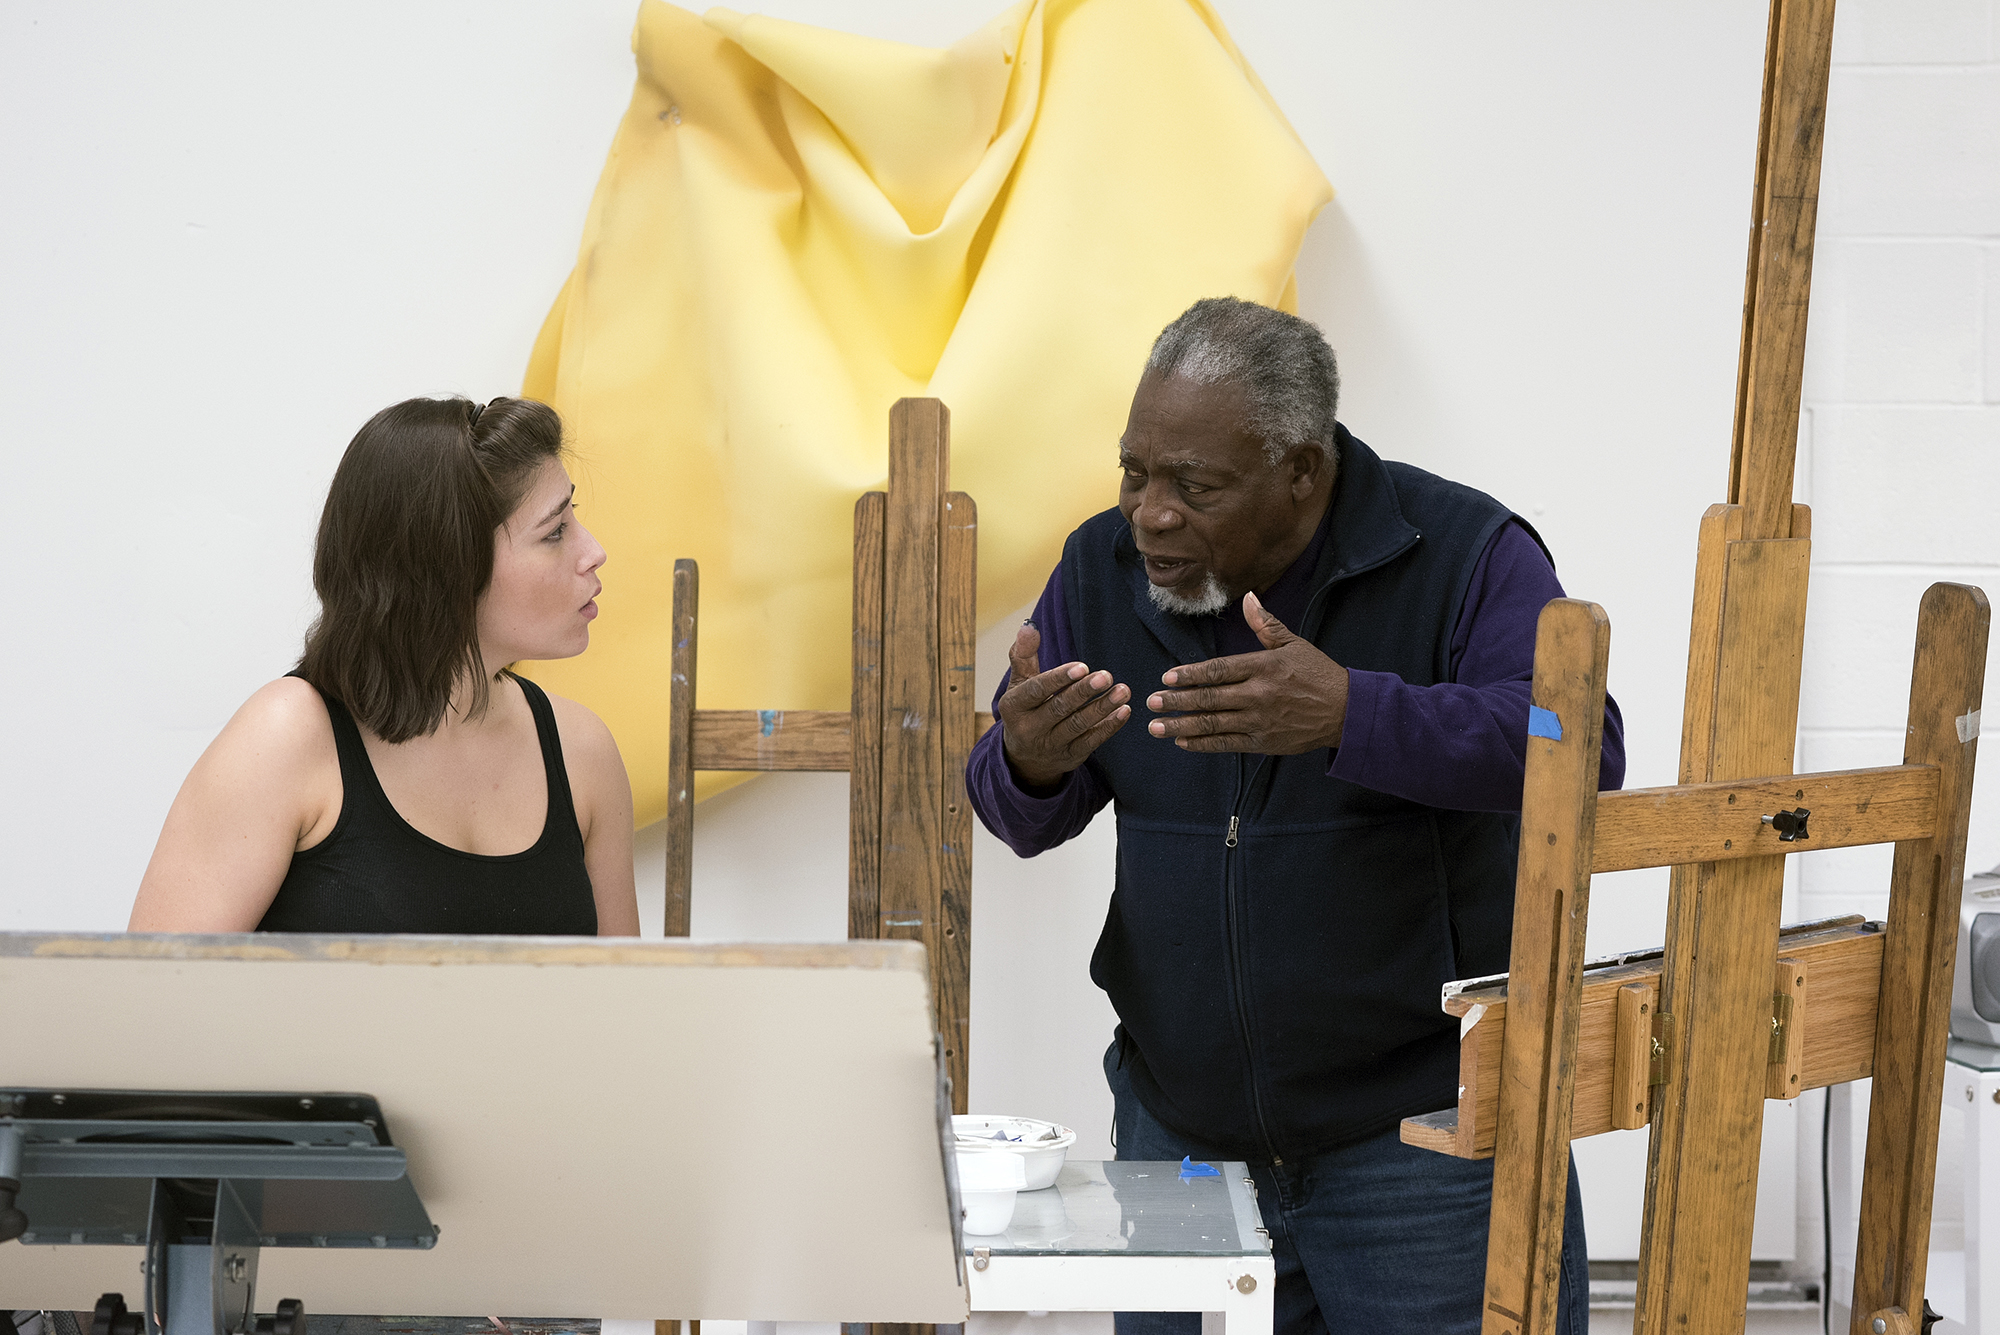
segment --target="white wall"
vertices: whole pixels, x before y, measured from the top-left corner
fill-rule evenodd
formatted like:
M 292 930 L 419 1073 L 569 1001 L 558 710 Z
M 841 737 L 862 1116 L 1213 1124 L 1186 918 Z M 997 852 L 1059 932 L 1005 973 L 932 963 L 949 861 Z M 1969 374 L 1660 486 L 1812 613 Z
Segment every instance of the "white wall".
M 335 9 L 243 3 L 119 9 L 19 0 L 0 8 L 0 311 L 10 523 L 0 530 L 0 694 L 0 927 L 117 928 L 178 778 L 243 696 L 289 664 L 311 609 L 307 570 L 312 522 L 339 449 L 372 410 L 408 394 L 512 390 L 541 317 L 570 264 L 592 186 L 630 86 L 630 1 L 353 3 Z M 1301 302 L 1342 354 L 1348 425 L 1380 450 L 1491 490 L 1541 526 L 1571 592 L 1603 602 L 1614 625 L 1612 687 L 1626 708 L 1633 784 L 1670 782 L 1676 754 L 1695 520 L 1724 490 L 1764 18 L 1759 3 L 1379 5 L 1356 0 L 1217 0 L 1224 19 L 1338 189 L 1299 260 Z M 1940 571 L 1979 581 L 2000 552 L 1987 518 L 2000 410 L 2000 95 L 1989 0 L 1844 0 L 1830 118 L 1802 488 L 1818 508 L 1802 765 L 1892 761 L 1915 596 Z M 973 1103 L 1067 1120 L 1102 1154 L 1108 1108 L 1095 1067 L 1111 1018 L 1082 973 L 1108 891 L 1109 835 L 1100 824 L 1069 848 L 1024 864 L 982 834 L 975 853 Z M 707 804 L 700 821 L 695 926 L 701 934 L 828 938 L 842 933 L 844 799 L 837 776 L 766 780 Z M 1002 0 L 772 0 L 766 11 L 887 37 L 941 44 L 984 21 Z M 1592 948 L 1645 944 L 1659 935 L 1664 880 L 1632 873 L 1598 882 Z M 1879 903 L 1880 859 L 1828 854 L 1801 884 L 1807 912 Z M 1632 1154 L 1624 1167 L 1589 1165 L 1595 1250 L 1615 1254 Z M 1971 865 L 2000 861 L 1990 784 L 1979 795 Z M 1782 1208 L 1765 1210 L 1766 1252 L 1789 1256 L 1794 1232 Z M 1816 1250 L 1816 1202 L 1801 1198 L 1800 1256 Z M 1790 1151 L 1766 1162 L 1789 1198 Z M 1001 663 L 989 634 L 981 658 L 989 682 Z

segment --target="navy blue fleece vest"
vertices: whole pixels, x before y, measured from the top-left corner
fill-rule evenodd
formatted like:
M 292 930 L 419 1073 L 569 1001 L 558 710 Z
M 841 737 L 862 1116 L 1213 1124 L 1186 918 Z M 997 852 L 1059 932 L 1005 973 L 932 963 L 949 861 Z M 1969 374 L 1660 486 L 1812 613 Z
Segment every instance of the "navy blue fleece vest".
M 1091 758 L 1117 797 L 1117 884 L 1090 971 L 1121 1017 L 1120 1043 L 1138 1095 L 1161 1122 L 1220 1151 L 1261 1159 L 1308 1155 L 1455 1102 L 1457 1023 L 1439 1011 L 1440 984 L 1506 968 L 1519 819 L 1511 816 L 1438 810 L 1327 776 L 1328 750 L 1281 757 L 1189 754 L 1135 725 L 1122 729 Z M 1385 462 L 1343 429 L 1333 519 L 1298 632 L 1346 667 L 1391 672 L 1418 686 L 1448 681 L 1450 644 L 1474 566 L 1510 512 L 1489 496 L 1406 465 Z M 1143 696 L 1169 667 L 1214 656 L 1214 619 L 1176 616 L 1153 606 L 1129 527 L 1115 509 L 1090 519 L 1071 536 L 1062 559 L 1068 615 L 1080 660 L 1108 669 Z

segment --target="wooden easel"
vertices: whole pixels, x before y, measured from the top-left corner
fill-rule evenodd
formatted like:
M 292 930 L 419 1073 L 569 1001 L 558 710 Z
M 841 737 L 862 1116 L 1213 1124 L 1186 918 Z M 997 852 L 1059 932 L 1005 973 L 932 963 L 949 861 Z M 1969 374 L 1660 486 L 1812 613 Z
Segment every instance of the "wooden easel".
M 1874 1076 L 1851 1329 L 1873 1335 L 1920 1330 L 1953 957 L 1989 619 L 1985 595 L 1968 585 L 1934 584 L 1920 609 L 1904 764 L 1881 769 L 1793 775 L 1809 549 L 1809 514 L 1791 496 L 1832 14 L 1832 0 L 1773 0 L 1728 503 L 1705 514 L 1699 536 L 1679 786 L 1597 795 L 1609 623 L 1599 607 L 1568 599 L 1549 604 L 1540 621 L 1532 701 L 1553 716 L 1529 741 L 1510 974 L 1449 998 L 1463 1025 L 1459 1107 L 1405 1123 L 1404 1139 L 1468 1157 L 1496 1156 L 1483 1329 L 1494 1335 L 1536 1335 L 1553 1327 L 1570 1140 L 1610 1128 L 1652 1124 L 1635 1325 L 1640 1335 L 1743 1329 L 1764 1099 L 1843 1080 Z M 1887 929 L 1849 918 L 1780 934 L 1784 854 L 1882 841 L 1896 844 Z M 1582 957 L 1592 872 L 1647 866 L 1673 867 L 1664 950 L 1587 970 Z
M 699 576 L 694 560 L 675 562 L 671 677 L 665 933 L 689 935 L 693 847 L 693 772 L 698 771 L 847 771 L 850 776 L 849 861 L 849 938 L 918 940 L 929 952 L 933 1001 L 957 1114 L 967 1112 L 972 812 L 965 791 L 965 767 L 972 743 L 992 720 L 974 709 L 976 506 L 965 493 L 948 491 L 949 411 L 936 399 L 901 399 L 889 413 L 889 491 L 863 493 L 855 508 L 851 711 L 699 710 L 695 707 Z

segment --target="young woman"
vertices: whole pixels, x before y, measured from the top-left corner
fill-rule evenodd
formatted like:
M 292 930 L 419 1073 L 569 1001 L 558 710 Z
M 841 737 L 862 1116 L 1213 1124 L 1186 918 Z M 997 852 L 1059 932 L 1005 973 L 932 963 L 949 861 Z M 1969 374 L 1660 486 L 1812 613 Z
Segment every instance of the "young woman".
M 336 471 L 318 531 L 312 578 L 322 606 L 296 671 L 254 693 L 197 762 L 173 804 L 135 901 L 130 930 L 171 932 L 284 931 L 637 935 L 630 784 L 611 734 L 593 712 L 505 671 L 512 662 L 570 657 L 586 648 L 606 552 L 576 519 L 556 412 L 539 402 L 501 398 L 483 407 L 466 400 L 409 399 L 374 416 L 353 439 Z

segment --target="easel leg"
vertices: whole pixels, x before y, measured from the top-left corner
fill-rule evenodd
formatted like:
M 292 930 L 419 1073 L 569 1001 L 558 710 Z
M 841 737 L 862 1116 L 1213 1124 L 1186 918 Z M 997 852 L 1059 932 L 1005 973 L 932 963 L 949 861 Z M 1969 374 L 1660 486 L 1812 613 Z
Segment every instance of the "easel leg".
M 699 597 L 698 565 L 693 560 L 683 559 L 674 562 L 669 697 L 668 799 L 664 936 L 678 937 L 690 936 L 694 797 L 693 734 L 696 699 L 697 624 Z
M 1554 1329 L 1567 1190 L 1583 960 L 1601 752 L 1609 625 L 1600 607 L 1566 598 L 1549 603 L 1539 619 L 1532 703 L 1545 715 L 1529 736 L 1508 994 L 1508 1040 L 1504 1050 L 1482 1329 L 1489 1335 L 1537 1335 Z
M 1954 956 L 1990 612 L 1984 595 L 1974 587 L 1940 583 L 1927 590 L 1920 610 L 1905 762 L 1939 766 L 1938 826 L 1930 838 L 1897 843 L 1879 996 L 1874 1071 L 1853 1296 L 1853 1331 L 1871 1332 L 1873 1319 L 1897 1308 L 1914 1322 L 1922 1307 Z
M 1659 1007 L 1677 1055 L 1655 1100 L 1635 1326 L 1642 1335 L 1739 1327 L 1748 1280 L 1769 1039 L 1772 960 L 1776 957 L 1784 870 L 1782 857 L 1750 858 L 1674 868 Z M 1712 512 L 1703 524 L 1683 761 L 1683 779 L 1698 782 L 1789 772 L 1793 761 L 1810 545 L 1804 538 L 1729 541 L 1727 513 Z M 1708 607 L 1720 618 L 1712 637 L 1698 624 Z
M 867 492 L 857 499 L 854 520 L 851 737 L 849 837 L 849 939 L 877 939 L 881 934 L 880 895 L 881 873 L 881 831 L 883 618 L 886 498 L 883 492 Z

